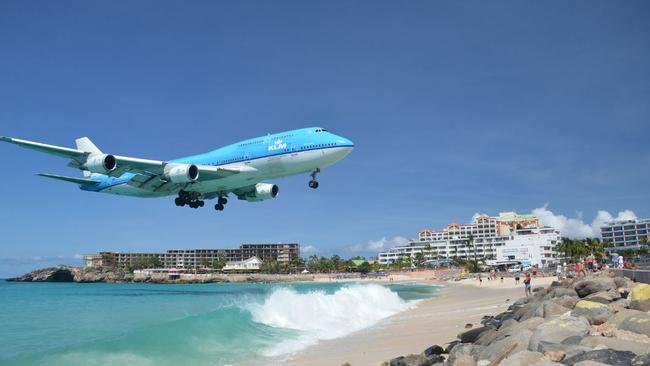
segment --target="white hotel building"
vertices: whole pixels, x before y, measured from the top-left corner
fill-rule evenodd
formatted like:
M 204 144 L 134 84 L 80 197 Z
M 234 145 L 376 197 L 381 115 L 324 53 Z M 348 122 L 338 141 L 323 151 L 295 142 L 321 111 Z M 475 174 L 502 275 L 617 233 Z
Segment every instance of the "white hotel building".
M 449 224 L 446 228 L 437 231 L 427 230 L 421 230 L 417 241 L 410 242 L 406 245 L 395 247 L 385 252 L 379 253 L 378 259 L 380 263 L 385 264 L 393 263 L 403 257 L 415 257 L 417 253 L 423 252 L 426 260 L 441 260 L 455 258 L 472 259 L 475 254 L 477 258 L 495 259 L 499 261 L 528 261 L 533 265 L 544 267 L 556 262 L 557 258 L 556 246 L 562 241 L 559 231 L 549 227 L 544 227 L 540 225 L 537 217 L 530 215 L 519 215 L 513 212 L 505 212 L 496 217 L 482 215 L 475 218 L 474 223 L 470 224 Z M 474 247 L 467 246 L 470 235 L 474 238 Z

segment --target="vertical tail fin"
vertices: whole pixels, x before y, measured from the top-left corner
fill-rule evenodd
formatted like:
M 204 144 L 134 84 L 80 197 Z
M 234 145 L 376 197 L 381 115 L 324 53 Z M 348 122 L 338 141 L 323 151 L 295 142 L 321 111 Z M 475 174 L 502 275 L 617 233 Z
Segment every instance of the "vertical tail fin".
M 76 145 L 77 149 L 82 151 L 91 153 L 92 154 L 102 154 L 101 150 L 87 137 L 83 137 L 75 140 Z M 89 177 L 93 174 L 88 171 L 83 170 L 83 174 L 85 177 Z

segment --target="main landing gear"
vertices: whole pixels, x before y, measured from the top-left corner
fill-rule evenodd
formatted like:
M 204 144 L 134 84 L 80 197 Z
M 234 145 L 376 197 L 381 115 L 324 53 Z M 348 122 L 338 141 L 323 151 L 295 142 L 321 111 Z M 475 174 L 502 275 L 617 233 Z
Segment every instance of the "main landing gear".
M 180 191 L 178 197 L 176 197 L 174 201 L 177 206 L 182 207 L 186 205 L 192 208 L 204 207 L 205 203 L 204 201 L 200 199 L 200 195 L 198 193 L 194 192 Z M 228 199 L 224 196 L 219 196 L 217 202 L 218 203 L 214 206 L 215 210 L 220 211 L 224 210 L 226 203 L 227 205 Z
M 175 202 L 176 206 L 182 207 L 186 205 L 194 209 L 205 206 L 205 202 L 202 200 L 200 200 L 198 195 L 192 192 L 180 191 L 179 196 L 175 198 Z
M 310 180 L 308 184 L 310 188 L 315 189 L 319 188 L 319 184 L 317 180 L 317 174 L 320 173 L 320 169 L 318 167 L 317 169 L 310 174 L 311 178 L 312 176 L 312 180 Z
M 214 205 L 215 210 L 220 211 L 224 210 L 225 206 L 226 205 L 228 201 L 227 198 L 222 196 L 223 197 L 219 197 L 218 200 L 217 204 Z

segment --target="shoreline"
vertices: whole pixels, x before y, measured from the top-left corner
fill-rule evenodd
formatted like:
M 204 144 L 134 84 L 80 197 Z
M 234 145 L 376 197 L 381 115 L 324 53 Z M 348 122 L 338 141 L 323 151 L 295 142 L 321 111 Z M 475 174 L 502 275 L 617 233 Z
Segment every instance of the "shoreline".
M 484 280 L 482 286 L 474 279 L 449 282 L 430 279 L 414 279 L 410 281 L 401 281 L 396 283 L 415 282 L 441 286 L 440 294 L 420 302 L 413 308 L 387 318 L 372 326 L 336 339 L 322 341 L 284 358 L 284 364 L 290 366 L 306 365 L 323 366 L 340 365 L 348 363 L 354 366 L 375 366 L 400 355 L 417 354 L 434 344 L 447 345 L 460 333 L 466 331 L 465 324 L 470 323 L 474 326 L 479 325 L 482 317 L 486 315 L 495 315 L 505 310 L 524 294 L 523 284 L 516 285 L 510 277 L 501 284 L 499 280 L 491 281 Z M 555 277 L 539 277 L 534 279 L 534 286 L 548 286 Z

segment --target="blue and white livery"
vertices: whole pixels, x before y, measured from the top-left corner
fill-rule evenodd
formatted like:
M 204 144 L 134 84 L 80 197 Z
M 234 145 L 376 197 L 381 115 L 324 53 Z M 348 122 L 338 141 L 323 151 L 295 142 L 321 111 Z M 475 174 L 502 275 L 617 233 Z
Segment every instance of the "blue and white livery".
M 230 192 L 241 200 L 258 201 L 274 198 L 279 194 L 276 184 L 264 183 L 265 180 L 307 173 L 311 173 L 310 188 L 318 188 L 316 177 L 320 170 L 340 160 L 352 151 L 354 144 L 348 139 L 331 133 L 321 127 L 313 127 L 272 134 L 239 142 L 206 153 L 168 161 L 141 159 L 104 153 L 85 137 L 77 139 L 75 149 L 1 136 L 0 140 L 27 148 L 71 159 L 68 166 L 82 170 L 84 178 L 70 177 L 51 174 L 37 174 L 41 176 L 79 184 L 82 190 L 138 197 L 156 197 L 176 195 L 175 202 L 176 206 L 204 207 L 204 200 L 217 199 L 215 210 L 223 210 Z

